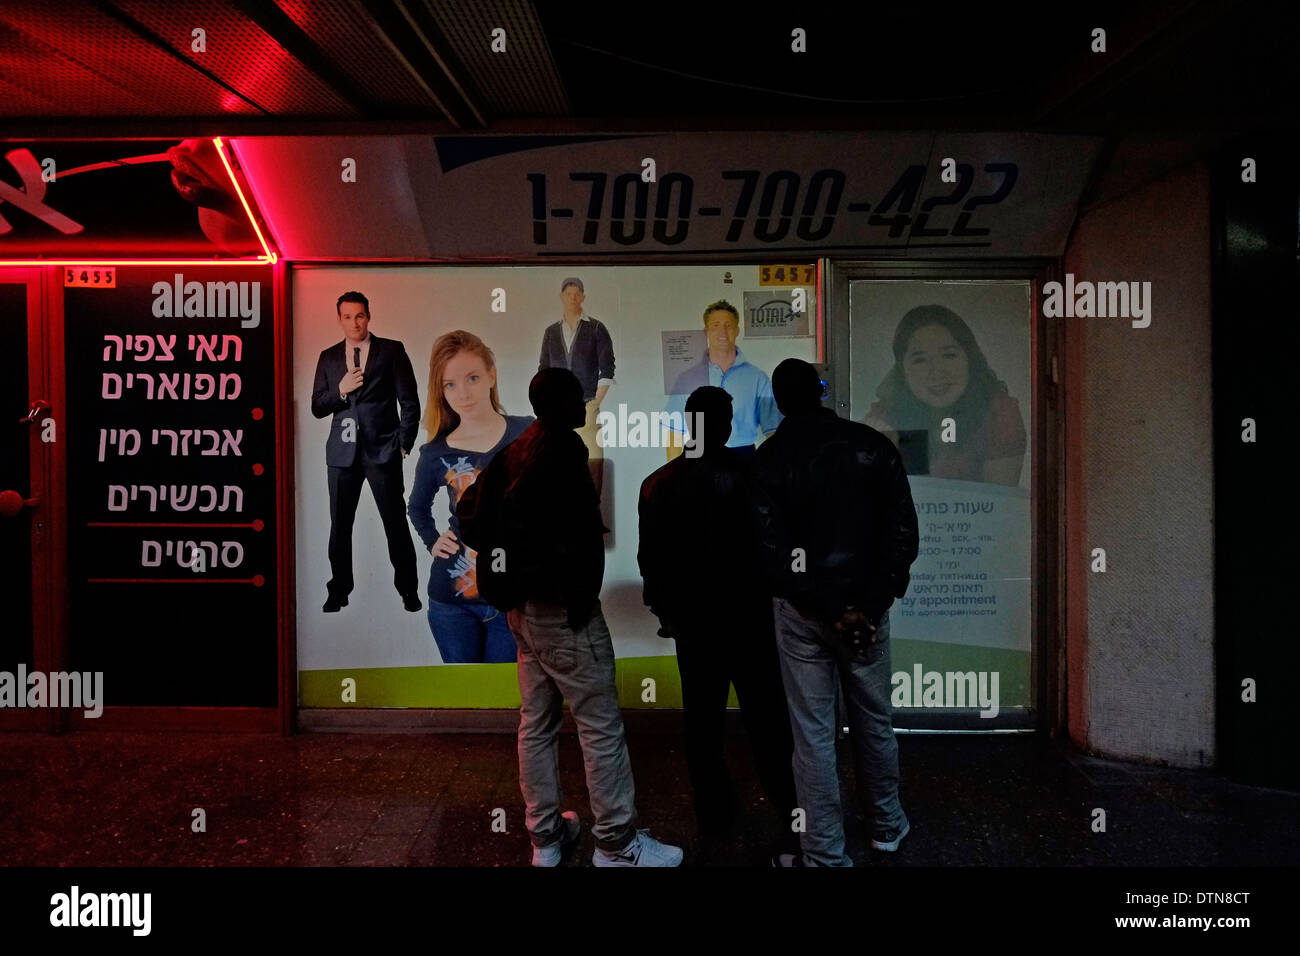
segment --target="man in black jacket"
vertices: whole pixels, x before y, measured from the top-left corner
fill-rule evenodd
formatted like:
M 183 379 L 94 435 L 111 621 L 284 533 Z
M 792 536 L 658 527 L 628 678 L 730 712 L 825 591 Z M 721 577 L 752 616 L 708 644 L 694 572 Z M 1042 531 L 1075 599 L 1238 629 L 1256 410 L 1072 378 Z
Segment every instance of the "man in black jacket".
M 705 385 L 693 391 L 685 404 L 686 419 L 699 455 L 678 457 L 651 474 L 642 484 L 639 503 L 640 531 L 638 561 L 644 582 L 643 599 L 661 622 L 660 635 L 675 638 L 684 712 L 685 754 L 693 790 L 697 826 L 702 836 L 722 835 L 732 823 L 735 798 L 723 755 L 728 691 L 733 682 L 753 752 L 755 769 L 788 841 L 796 795 L 791 770 L 792 740 L 773 634 L 771 596 L 758 555 L 752 519 L 747 462 L 726 445 L 731 433 L 732 396 L 722 388 Z
M 352 529 L 363 483 L 369 483 L 383 523 L 395 585 L 408 611 L 420 611 L 415 551 L 406 517 L 402 461 L 415 444 L 420 417 L 418 394 L 411 363 L 400 341 L 383 339 L 368 332 L 370 318 L 367 298 L 357 291 L 341 295 L 336 306 L 344 341 L 322 351 L 316 367 L 311 407 L 315 418 L 333 417 L 326 447 L 331 526 L 328 549 L 332 575 L 323 612 L 336 612 L 346 605 L 354 583 L 352 567 Z
M 558 866 L 564 845 L 577 839 L 580 824 L 573 811 L 561 812 L 557 746 L 564 700 L 569 704 L 583 752 L 596 841 L 595 866 L 679 866 L 681 849 L 658 842 L 637 827 L 633 779 L 618 699 L 614 651 L 599 599 L 604 567 L 603 526 L 582 440 L 575 431 L 586 420 L 581 382 L 568 370 L 552 368 L 538 372 L 528 390 L 537 420 L 497 455 L 457 502 L 457 515 L 465 543 L 479 552 L 477 571 L 480 594 L 507 614 L 519 648 L 517 670 L 521 699 L 518 751 L 526 825 L 534 846 L 533 866 Z
M 847 421 L 820 405 L 823 386 L 814 367 L 800 360 L 787 358 L 773 372 L 773 390 L 784 420 L 775 433 L 757 449 L 754 466 L 754 502 L 762 555 L 773 583 L 776 636 L 794 739 L 794 769 L 799 805 L 808 814 L 801 837 L 803 865 L 848 866 L 835 751 L 835 685 L 839 681 L 846 697 L 860 787 L 866 790 L 875 820 L 871 846 L 890 853 L 911 828 L 900 804 L 897 744 L 892 730 L 888 607 L 906 592 L 919 544 L 917 515 L 899 452 L 887 438 L 867 425 Z

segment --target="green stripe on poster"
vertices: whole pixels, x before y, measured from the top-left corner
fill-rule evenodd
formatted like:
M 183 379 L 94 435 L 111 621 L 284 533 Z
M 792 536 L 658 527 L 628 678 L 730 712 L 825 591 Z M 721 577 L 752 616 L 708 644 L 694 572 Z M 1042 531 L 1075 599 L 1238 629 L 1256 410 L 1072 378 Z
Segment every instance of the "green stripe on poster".
M 452 708 L 519 708 L 520 702 L 515 663 L 317 670 L 299 671 L 300 708 L 373 707 Z M 681 708 L 680 682 L 675 655 L 626 658 L 615 661 L 620 704 L 626 708 Z M 350 678 L 356 681 L 356 702 L 342 702 L 343 680 Z M 641 699 L 650 692 L 644 681 L 648 678 L 653 679 L 653 702 Z
M 518 708 L 520 703 L 515 663 L 317 670 L 299 671 L 299 706 L 306 708 L 360 707 L 463 708 Z M 999 675 L 999 702 L 1002 707 L 1028 706 L 1030 702 L 1030 653 L 1022 651 L 916 641 L 895 640 L 891 649 L 893 672 L 913 677 L 915 664 L 922 664 L 922 674 L 932 671 L 996 671 Z M 617 659 L 616 672 L 620 703 L 623 708 L 681 708 L 681 686 L 675 655 Z M 349 677 L 356 681 L 356 703 L 342 701 L 343 681 Z M 729 696 L 729 706 L 737 706 L 734 689 Z

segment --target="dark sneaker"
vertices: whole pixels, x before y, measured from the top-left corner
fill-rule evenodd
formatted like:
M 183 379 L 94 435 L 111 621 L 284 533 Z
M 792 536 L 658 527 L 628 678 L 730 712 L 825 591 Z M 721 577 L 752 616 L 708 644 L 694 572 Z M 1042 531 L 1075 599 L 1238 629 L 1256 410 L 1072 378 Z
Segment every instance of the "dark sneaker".
M 322 612 L 329 613 L 338 612 L 342 607 L 346 607 L 349 604 L 347 596 L 341 598 L 330 595 L 327 599 L 322 608 Z
M 901 841 L 910 831 L 910 823 L 905 817 L 901 827 L 891 830 L 878 832 L 871 841 L 872 848 L 883 852 L 893 852 L 897 850 Z
M 779 853 L 772 856 L 770 862 L 772 867 L 782 868 L 793 867 L 806 867 L 801 854 L 783 853 Z
M 402 595 L 402 599 L 405 610 L 409 612 L 415 612 L 421 610 L 423 606 L 417 593 L 411 593 Z

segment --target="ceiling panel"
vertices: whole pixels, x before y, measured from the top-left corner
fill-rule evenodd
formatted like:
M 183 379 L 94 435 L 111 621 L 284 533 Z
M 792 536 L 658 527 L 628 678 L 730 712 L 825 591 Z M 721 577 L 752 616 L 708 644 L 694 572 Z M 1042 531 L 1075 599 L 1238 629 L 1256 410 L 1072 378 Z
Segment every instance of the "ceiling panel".
M 258 111 L 210 79 L 122 27 L 120 23 L 88 3 L 72 0 L 42 7 L 25 1 L 0 5 L 0 79 L 26 92 L 27 99 L 6 100 L 2 111 L 9 116 L 119 117 L 255 115 Z
M 490 112 L 503 116 L 547 116 L 568 115 L 571 111 L 542 27 L 532 3 L 525 0 L 489 0 L 485 2 L 443 2 L 432 0 L 415 0 L 423 3 L 457 58 L 472 77 Z M 497 27 L 505 30 L 506 52 L 493 52 L 491 48 L 492 32 Z
M 144 120 L 136 129 L 202 119 L 219 128 L 228 117 L 245 130 L 282 119 L 310 132 L 314 121 L 395 120 L 471 130 L 512 120 L 568 118 L 703 129 L 720 120 L 733 128 L 828 127 L 886 128 L 1011 127 L 1093 130 L 1131 123 L 1233 124 L 1239 117 L 1288 122 L 1300 84 L 1293 10 L 1273 1 L 1246 9 L 1228 0 L 1100 0 L 1084 5 L 1044 6 L 1040 0 L 1007 0 L 996 9 L 968 5 L 942 14 L 926 5 L 795 5 L 775 17 L 758 8 L 669 0 L 631 8 L 618 19 L 604 0 L 0 0 L 0 117 L 43 123 L 74 136 L 79 118 Z M 1093 54 L 1089 35 L 1096 26 L 1108 28 L 1109 52 Z M 807 30 L 807 53 L 791 51 L 792 28 Z M 191 30 L 206 30 L 207 52 L 191 52 Z M 506 52 L 491 50 L 491 31 L 506 30 Z
M 344 73 L 367 97 L 373 109 L 367 111 L 367 115 L 426 115 L 438 111 L 424 90 L 381 38 L 373 21 L 356 0 L 276 0 L 276 5 L 302 32 L 308 36 L 337 69 Z
M 282 116 L 306 116 L 340 118 L 359 115 L 357 110 L 275 41 L 269 34 L 233 5 L 195 0 L 113 0 L 116 7 L 159 36 L 169 47 L 214 75 L 266 111 Z M 206 35 L 206 53 L 191 51 L 192 30 L 202 28 Z

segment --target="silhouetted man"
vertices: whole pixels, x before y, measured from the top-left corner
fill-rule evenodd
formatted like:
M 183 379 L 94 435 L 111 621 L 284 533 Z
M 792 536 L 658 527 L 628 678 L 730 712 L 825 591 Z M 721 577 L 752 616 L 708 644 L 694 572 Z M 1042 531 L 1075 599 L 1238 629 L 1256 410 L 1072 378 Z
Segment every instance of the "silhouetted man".
M 773 582 L 776 637 L 794 737 L 794 769 L 799 806 L 806 811 L 806 831 L 800 835 L 803 865 L 848 866 L 835 749 L 837 680 L 842 683 L 852 734 L 859 788 L 868 794 L 874 819 L 873 848 L 894 851 L 910 827 L 900 803 L 897 745 L 892 728 L 888 608 L 907 588 L 919 543 L 916 512 L 899 452 L 889 440 L 871 427 L 843 419 L 820 405 L 823 387 L 815 368 L 799 359 L 786 359 L 773 374 L 774 396 L 785 418 L 773 436 L 759 446 L 754 459 L 754 497 L 762 554 Z
M 322 351 L 316 369 L 311 408 L 316 419 L 333 415 L 326 450 L 331 525 L 328 549 L 332 575 L 323 612 L 336 612 L 346 605 L 354 583 L 352 565 L 352 529 L 363 482 L 369 483 L 384 527 L 395 584 L 407 611 L 420 611 L 415 551 L 406 517 L 402 460 L 414 447 L 420 416 L 417 388 L 412 367 L 402 343 L 369 334 L 369 302 L 360 292 L 346 292 L 335 304 L 344 341 Z
M 699 456 L 677 457 L 650 475 L 640 487 L 638 561 L 644 582 L 644 601 L 661 622 L 660 635 L 675 638 L 684 710 L 685 752 L 694 795 L 697 824 L 703 836 L 721 835 L 734 820 L 735 798 L 723 755 L 728 691 L 734 683 L 760 781 L 788 839 L 796 795 L 791 770 L 791 733 L 774 640 L 771 596 L 757 552 L 746 462 L 726 444 L 731 432 L 732 396 L 721 387 L 705 386 L 694 390 L 685 404 L 686 422 Z
M 634 784 L 618 700 L 612 641 L 598 600 L 604 569 L 603 523 L 583 441 L 575 431 L 586 421 L 582 384 L 568 369 L 551 368 L 537 372 L 528 389 L 537 420 L 497 455 L 458 501 L 457 513 L 465 543 L 477 551 L 480 595 L 507 614 L 519 648 L 517 669 L 521 700 L 518 746 L 521 785 L 535 866 L 558 866 L 565 846 L 578 838 L 580 827 L 576 813 L 559 811 L 558 741 L 564 700 L 569 703 L 583 753 L 597 845 L 592 862 L 597 866 L 679 866 L 682 850 L 660 843 L 635 826 Z

